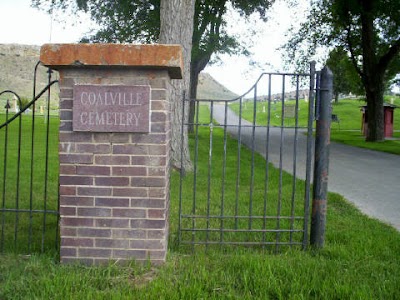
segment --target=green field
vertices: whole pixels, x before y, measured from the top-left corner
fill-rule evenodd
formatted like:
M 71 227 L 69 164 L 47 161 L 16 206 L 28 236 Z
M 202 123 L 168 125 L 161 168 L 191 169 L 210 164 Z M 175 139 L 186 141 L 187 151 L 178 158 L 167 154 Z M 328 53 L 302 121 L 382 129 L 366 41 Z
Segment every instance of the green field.
M 270 108 L 268 106 L 268 102 L 255 102 L 256 107 L 254 108 L 254 101 L 244 101 L 241 105 L 238 101 L 229 105 L 230 108 L 239 115 L 240 111 L 243 118 L 253 123 L 254 110 L 256 113 L 256 124 L 259 125 L 264 126 L 268 125 L 268 118 L 270 114 L 269 122 L 271 126 L 282 126 L 282 103 L 280 102 L 271 103 Z M 298 104 L 298 126 L 303 127 L 307 127 L 308 117 L 308 103 L 301 99 Z M 292 116 L 291 118 L 283 118 L 283 126 L 295 126 L 295 120 Z M 290 107 L 295 108 L 296 104 L 294 100 L 290 100 L 285 102 L 285 107 Z
M 340 121 L 340 125 L 334 122 L 331 125 L 331 140 L 337 142 L 359 147 L 400 155 L 400 109 L 394 109 L 394 121 L 393 128 L 394 130 L 393 139 L 387 139 L 384 141 L 375 143 L 367 142 L 361 132 L 361 114 L 359 111 L 359 105 L 365 105 L 365 102 L 360 102 L 356 100 L 342 100 L 338 103 L 333 105 L 333 112 L 339 116 Z M 400 98 L 391 97 L 387 96 L 384 100 L 388 102 L 393 99 L 394 104 L 400 107 Z
M 336 103 L 332 103 L 332 114 L 337 114 L 340 123 L 332 122 L 331 127 L 331 140 L 359 147 L 396 154 L 400 154 L 400 109 L 394 109 L 394 132 L 393 136 L 395 140 L 388 139 L 382 142 L 376 143 L 369 143 L 365 142 L 365 138 L 361 132 L 361 126 L 362 114 L 360 110 L 365 103 L 363 100 L 353 99 L 343 99 Z M 229 107 L 238 114 L 241 109 L 243 118 L 251 122 L 253 121 L 254 111 L 254 107 L 253 102 L 244 102 L 240 108 L 240 103 L 232 103 Z M 258 102 L 256 105 L 256 124 L 263 126 L 268 124 L 268 102 Z M 274 104 L 271 104 L 270 123 L 271 126 L 282 126 L 282 103 L 278 102 Z M 299 100 L 298 107 L 298 122 L 297 126 L 302 127 L 306 127 L 308 118 L 308 103 L 303 100 Z M 284 118 L 283 125 L 288 127 L 292 127 L 296 125 L 294 118 Z M 400 98 L 387 96 L 384 101 L 390 102 L 392 98 L 394 104 L 400 107 Z M 290 100 L 285 102 L 285 106 L 295 107 L 295 100 Z
M 358 100 L 342 99 L 337 103 L 333 103 L 332 108 L 332 112 L 338 115 L 340 120 L 340 130 L 355 130 L 361 132 L 361 122 L 362 114 L 360 110 L 362 105 L 363 106 L 367 104 L 362 100 Z M 400 110 L 395 108 L 394 113 L 394 130 L 400 131 Z M 400 97 L 385 97 L 385 101 L 390 103 L 390 101 L 392 98 L 394 104 L 400 107 Z M 338 126 L 336 123 L 332 123 L 332 131 L 338 131 Z
M 110 262 L 110 266 L 92 267 L 59 265 L 55 252 L 47 251 L 41 255 L 36 254 L 29 256 L 14 254 L 12 246 L 0 256 L 0 299 L 399 299 L 400 267 L 400 234 L 391 227 L 365 216 L 339 195 L 330 193 L 328 197 L 327 228 L 324 249 L 302 251 L 296 248 L 281 248 L 278 254 L 262 248 L 230 248 L 197 249 L 194 254 L 177 244 L 179 172 L 174 171 L 171 176 L 171 199 L 169 256 L 163 267 L 140 266 L 133 263 L 123 266 Z M 199 200 L 207 193 L 206 183 L 209 131 L 202 128 L 199 139 L 198 156 L 200 169 L 198 174 Z M 251 153 L 242 147 L 243 193 L 249 190 L 248 170 L 252 167 Z M 220 208 L 222 172 L 213 172 L 211 193 L 218 201 L 214 208 L 218 212 Z M 254 164 L 256 186 L 264 187 L 265 161 L 257 155 Z M 57 142 L 51 145 L 51 186 L 57 183 Z M 213 133 L 215 144 L 213 149 L 216 161 L 223 147 L 223 132 L 216 128 Z M 228 139 L 226 146 L 228 155 L 226 164 L 235 166 L 236 141 Z M 190 183 L 193 173 L 187 173 L 183 187 L 183 195 L 192 195 L 193 191 Z M 291 194 L 293 180 L 289 175 L 285 174 L 284 193 Z M 276 181 L 277 171 L 271 169 L 271 199 L 276 191 Z M 236 180 L 236 174 L 228 168 L 224 179 L 228 182 Z M 57 140 L 57 119 L 51 122 L 51 136 Z M 22 181 L 29 193 L 29 167 Z M 227 206 L 232 206 L 232 191 L 227 190 L 226 199 Z M 29 119 L 26 125 L 24 140 L 29 144 Z M 42 159 L 37 158 L 34 164 L 35 169 L 39 170 Z M 8 166 L 15 169 L 15 160 L 10 158 Z M 258 204 L 263 208 L 263 198 L 257 194 Z M 43 132 L 43 122 L 38 120 L 37 128 Z M 56 189 L 51 189 L 51 198 L 56 197 Z M 16 140 L 14 136 L 9 147 L 15 147 Z M 34 205 L 43 206 L 37 197 Z M 191 137 L 192 152 L 196 141 Z M 219 168 L 223 162 L 212 161 Z M 304 186 L 303 181 L 296 181 L 299 187 Z M 0 141 L 4 139 L 4 133 L 0 134 Z M 40 139 L 37 148 L 44 143 Z M 22 148 L 22 152 L 28 150 L 27 146 Z M 50 224 L 48 228 L 55 228 L 54 224 Z M 12 193 L 12 186 L 6 189 Z M 39 183 L 38 190 L 44 185 Z
M 5 128 L 0 130 L 0 208 L 7 209 L 18 209 L 19 213 L 10 211 L 0 215 L 0 239 L 0 250 L 7 251 L 15 251 L 19 253 L 26 253 L 30 250 L 35 252 L 44 249 L 54 249 L 55 241 L 54 235 L 57 230 L 57 216 L 53 214 L 44 214 L 34 211 L 43 210 L 58 211 L 58 135 L 59 121 L 58 117 L 51 117 L 49 123 L 45 122 L 44 117 L 37 117 L 33 125 L 31 115 L 23 115 L 20 124 L 19 119 L 14 120 L 8 127 L 7 142 Z M 0 115 L 0 124 L 5 120 L 5 115 Z M 32 126 L 35 127 L 33 139 L 35 143 L 32 143 Z M 48 143 L 48 158 L 46 163 L 46 147 Z M 47 123 L 49 127 L 49 133 L 47 139 Z M 21 138 L 18 137 L 21 129 Z M 46 183 L 46 173 L 48 178 Z
M 282 189 L 279 188 L 280 172 L 271 164 L 267 165 L 265 159 L 257 153 L 253 154 L 244 146 L 239 146 L 237 141 L 224 136 L 222 128 L 214 128 L 211 134 L 209 127 L 198 127 L 199 133 L 197 144 L 193 135 L 190 140 L 191 156 L 193 161 L 196 161 L 196 179 L 192 172 L 183 178 L 182 215 L 215 216 L 211 220 L 207 218 L 196 218 L 195 227 L 202 229 L 209 228 L 216 231 L 209 233 L 197 233 L 194 237 L 191 231 L 182 233 L 182 240 L 186 242 L 220 242 L 218 241 L 244 243 L 261 242 L 266 243 L 264 249 L 275 250 L 286 246 L 275 246 L 275 241 L 282 243 L 294 243 L 301 244 L 303 236 L 302 232 L 293 232 L 296 230 L 303 230 L 304 204 L 305 183 L 300 180 L 295 180 L 288 174 L 282 171 Z M 247 229 L 256 230 L 271 229 L 269 233 L 253 232 L 222 232 L 226 230 Z M 191 218 L 182 220 L 182 228 L 191 229 L 193 225 Z M 171 184 L 171 195 L 179 196 L 179 185 Z M 200 115 L 205 116 L 208 112 L 207 106 L 200 106 L 201 111 Z M 199 123 L 205 124 L 209 123 L 209 118 L 199 119 Z M 272 232 L 276 229 L 292 230 L 292 232 Z M 172 207 L 172 218 L 179 213 Z M 188 246 L 184 249 L 192 250 L 192 246 Z M 195 181 L 197 190 L 192 189 Z M 251 219 L 248 215 L 260 217 Z M 212 137 L 212 147 L 209 146 Z M 211 197 L 208 203 L 208 193 Z M 237 158 L 240 150 L 240 159 Z M 214 247 L 221 248 L 220 244 Z M 173 229 L 176 224 L 172 223 Z M 220 216 L 224 216 L 223 220 Z

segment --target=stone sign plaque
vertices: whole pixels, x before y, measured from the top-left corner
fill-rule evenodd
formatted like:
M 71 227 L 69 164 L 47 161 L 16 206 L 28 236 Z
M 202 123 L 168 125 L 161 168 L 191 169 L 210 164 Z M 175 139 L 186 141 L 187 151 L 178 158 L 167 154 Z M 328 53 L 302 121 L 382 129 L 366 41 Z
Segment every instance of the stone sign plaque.
M 102 132 L 140 132 L 145 133 L 150 132 L 150 86 L 134 86 L 112 85 L 75 85 L 73 92 L 73 131 L 79 131 Z

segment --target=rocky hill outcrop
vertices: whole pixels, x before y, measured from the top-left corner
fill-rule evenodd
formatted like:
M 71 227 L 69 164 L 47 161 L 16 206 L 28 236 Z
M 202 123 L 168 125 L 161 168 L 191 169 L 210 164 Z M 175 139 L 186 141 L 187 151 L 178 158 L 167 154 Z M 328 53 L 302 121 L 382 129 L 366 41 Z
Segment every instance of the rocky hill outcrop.
M 40 46 L 36 46 L 13 44 L 0 44 L 0 91 L 7 90 L 11 90 L 26 98 L 32 98 L 33 88 L 33 79 L 35 66 L 39 60 Z M 198 91 L 198 98 L 205 99 L 231 99 L 237 96 L 235 94 L 219 83 L 210 75 L 206 73 L 202 73 L 199 78 Z M 45 67 L 40 67 L 40 72 L 38 72 L 38 87 L 43 88 L 47 82 L 47 76 Z M 52 76 L 56 78 L 59 75 L 56 73 Z

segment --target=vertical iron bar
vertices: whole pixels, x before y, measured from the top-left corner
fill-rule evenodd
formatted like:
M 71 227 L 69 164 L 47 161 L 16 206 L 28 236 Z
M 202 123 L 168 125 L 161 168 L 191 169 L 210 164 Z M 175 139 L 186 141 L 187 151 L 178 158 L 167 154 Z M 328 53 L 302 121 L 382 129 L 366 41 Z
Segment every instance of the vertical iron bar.
M 235 211 L 235 229 L 238 229 L 238 224 L 239 204 L 240 184 L 241 163 L 241 134 L 242 114 L 242 110 L 243 100 L 242 96 L 239 101 L 239 110 L 238 131 L 238 145 L 237 158 L 236 187 Z
M 209 126 L 210 127 L 209 142 L 209 147 L 208 168 L 208 180 L 207 201 L 207 205 L 206 224 L 207 228 L 206 233 L 206 250 L 208 247 L 209 236 L 210 222 L 210 217 L 211 187 L 212 165 L 212 160 L 213 138 L 213 109 L 214 103 L 212 100 L 211 102 Z
M 281 111 L 282 109 L 281 116 L 281 121 L 280 144 L 280 148 L 279 173 L 279 177 L 278 200 L 277 209 L 276 238 L 276 245 L 275 250 L 277 251 L 279 250 L 280 234 L 280 220 L 282 200 L 282 196 L 283 174 L 283 157 L 284 137 L 284 133 L 285 103 L 285 82 L 286 78 L 285 75 L 282 75 L 282 90 Z
M 307 250 L 309 231 L 309 225 L 310 203 L 311 175 L 312 153 L 313 131 L 313 127 L 314 115 L 313 117 L 314 109 L 314 104 L 315 94 L 314 90 L 315 84 L 315 61 L 310 63 L 310 74 L 309 97 L 308 114 L 307 137 L 307 143 L 306 166 L 305 194 L 304 213 L 303 236 L 303 241 L 302 246 L 303 250 Z
M 192 250 L 194 251 L 195 234 L 196 220 L 194 216 L 195 216 L 196 212 L 196 207 L 197 185 L 197 176 L 198 154 L 198 147 L 199 141 L 198 141 L 199 119 L 199 108 L 200 110 L 199 101 L 198 102 L 197 100 L 196 107 L 197 105 L 196 112 L 195 137 L 195 154 L 194 161 L 193 188 L 194 186 L 193 190 L 192 211 Z
M 6 107 L 6 117 L 5 134 L 5 138 L 4 142 L 5 146 L 4 148 L 3 173 L 3 181 L 2 202 L 2 224 L 0 250 L 1 254 L 4 250 L 4 245 L 5 241 L 4 239 L 5 221 L 5 209 L 6 189 L 7 167 L 8 145 L 8 118 L 9 110 L 10 106 L 9 101 L 7 98 Z
M 317 71 L 316 74 L 316 85 L 315 100 L 316 104 L 315 105 L 315 120 L 318 120 L 320 115 L 320 91 L 319 86 L 320 88 L 321 71 Z
M 254 182 L 254 175 L 255 153 L 255 133 L 256 127 L 257 105 L 257 85 L 254 86 L 253 111 L 252 133 L 252 144 L 251 149 L 252 153 L 251 160 L 251 171 L 250 186 L 249 213 L 249 225 L 248 227 L 250 231 L 252 228 L 252 224 L 253 204 Z
M 264 191 L 264 197 L 263 218 L 263 230 L 265 230 L 266 230 L 267 203 L 268 195 L 269 173 L 269 155 L 270 133 L 270 128 L 271 104 L 271 100 L 272 76 L 273 75 L 269 74 L 268 89 L 268 110 L 267 108 L 268 114 L 267 119 L 266 138 L 265 161 L 266 159 L 265 170 Z M 266 239 L 266 232 L 264 231 L 263 234 L 263 243 L 265 243 Z
M 225 185 L 226 167 L 227 145 L 227 122 L 228 106 L 228 102 L 225 102 L 225 106 L 224 113 L 225 113 L 224 120 L 224 136 L 223 141 L 224 139 L 223 150 L 223 166 L 221 184 L 221 201 L 220 218 L 220 242 L 222 246 L 223 239 L 224 219 L 224 215 L 225 193 Z
M 20 182 L 20 177 L 21 161 L 21 157 L 22 127 L 22 114 L 20 114 L 18 118 L 19 119 L 18 140 L 17 167 L 16 188 L 16 204 L 15 225 L 14 239 L 15 247 L 15 251 L 17 248 L 18 231 L 19 221 L 19 214 Z M 21 100 L 19 96 L 17 96 L 20 111 L 22 108 L 22 104 Z
M 34 165 L 34 142 L 35 134 L 34 136 L 35 130 L 35 108 L 36 102 L 33 102 L 32 115 L 32 119 L 31 142 L 31 154 L 30 161 L 31 159 L 30 172 L 30 184 L 29 207 L 29 223 L 28 246 L 28 251 L 29 255 L 31 253 L 31 249 L 33 230 L 33 187 Z M 35 65 L 34 74 L 33 95 L 32 99 L 35 99 L 36 95 L 36 88 L 37 70 L 40 63 L 40 61 Z
M 33 104 L 32 115 L 32 119 L 31 140 L 31 155 L 30 160 L 31 158 L 30 171 L 30 185 L 29 206 L 29 227 L 28 246 L 28 252 L 30 255 L 31 251 L 32 236 L 33 218 L 33 187 L 34 165 L 34 140 L 35 134 L 34 136 L 35 124 L 35 103 Z
M 290 231 L 290 235 L 289 240 L 291 245 L 292 244 L 293 232 L 294 227 L 295 207 L 296 184 L 297 168 L 297 158 L 298 136 L 298 122 L 299 114 L 298 116 L 299 106 L 299 75 L 296 75 L 296 93 L 295 116 L 295 134 L 294 138 L 293 155 L 293 170 L 292 191 L 291 208 Z
M 322 248 L 324 244 L 327 206 L 327 193 L 329 166 L 329 152 L 331 116 L 330 103 L 332 99 L 333 75 L 329 68 L 326 65 L 321 72 L 320 87 L 320 100 L 319 116 L 316 125 L 315 158 L 313 196 L 311 225 L 310 244 L 317 248 Z
M 181 225 L 182 219 L 182 191 L 184 171 L 182 166 L 183 158 L 183 140 L 185 120 L 184 121 L 185 111 L 185 101 L 186 103 L 185 91 L 183 91 L 182 98 L 182 110 L 181 135 L 181 151 L 180 156 L 181 164 L 180 173 L 179 194 L 179 206 L 178 211 L 179 209 L 178 218 L 178 242 L 180 245 L 182 239 L 181 234 L 181 229 L 182 223 Z
M 45 173 L 44 194 L 44 208 L 43 219 L 42 236 L 41 251 L 44 252 L 44 246 L 46 230 L 47 212 L 48 190 L 48 172 L 49 152 L 50 120 L 50 89 L 48 89 L 47 98 L 47 114 L 46 135 L 46 139 L 45 148 L 46 146 L 45 155 Z M 48 84 L 52 83 L 51 82 L 51 76 L 52 72 L 51 69 L 48 69 Z

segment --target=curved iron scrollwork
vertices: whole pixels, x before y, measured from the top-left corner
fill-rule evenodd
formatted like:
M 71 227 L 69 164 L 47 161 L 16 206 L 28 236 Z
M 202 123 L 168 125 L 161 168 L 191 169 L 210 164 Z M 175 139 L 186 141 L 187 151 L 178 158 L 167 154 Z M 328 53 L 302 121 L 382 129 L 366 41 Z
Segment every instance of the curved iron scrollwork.
M 58 80 L 51 80 L 51 75 L 53 71 L 50 69 L 48 69 L 48 83 L 36 96 L 37 78 L 38 66 L 41 65 L 41 64 L 40 60 L 35 66 L 34 74 L 33 93 L 33 97 L 31 101 L 26 105 L 23 108 L 21 98 L 17 93 L 11 90 L 5 90 L 1 92 L 0 91 L 0 96 L 8 93 L 14 95 L 16 98 L 18 102 L 19 107 L 19 111 L 8 120 L 7 121 L 0 125 L 0 129 L 1 129 L 11 123 L 11 122 L 17 118 L 32 106 L 39 99 L 47 92 L 50 92 L 50 88 L 56 83 L 58 83 Z M 7 103 L 5 108 L 6 110 L 11 108 L 10 103 L 9 105 L 9 101 L 7 98 Z

